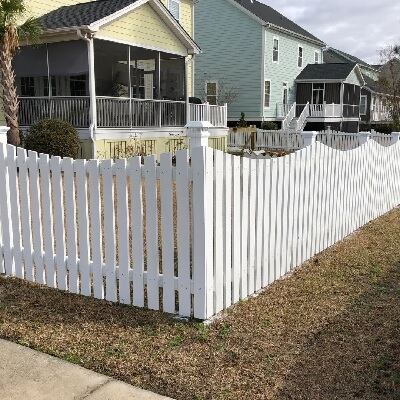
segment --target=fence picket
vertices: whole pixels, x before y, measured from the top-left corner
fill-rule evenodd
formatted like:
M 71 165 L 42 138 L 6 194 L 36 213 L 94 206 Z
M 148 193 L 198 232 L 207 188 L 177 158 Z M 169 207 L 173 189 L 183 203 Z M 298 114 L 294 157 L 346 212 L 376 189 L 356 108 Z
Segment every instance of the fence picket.
M 256 241 L 256 222 L 257 214 L 256 216 L 257 206 L 256 202 L 257 200 L 257 159 L 250 159 L 250 173 L 249 180 L 250 186 L 248 194 L 249 209 L 248 220 L 248 232 L 249 232 L 247 240 L 248 244 L 248 269 L 247 273 L 248 287 L 248 293 L 251 294 L 255 292 L 255 272 L 256 250 L 257 246 Z
M 42 224 L 39 189 L 38 153 L 29 150 L 28 155 L 29 185 L 31 204 L 32 232 L 32 239 L 34 253 L 35 275 L 35 281 L 40 284 L 45 284 L 43 252 L 42 241 Z
M 118 239 L 118 256 L 119 274 L 118 283 L 119 301 L 124 304 L 131 304 L 130 293 L 130 268 L 129 245 L 128 218 L 127 180 L 127 176 L 126 159 L 121 159 L 115 161 L 116 181 L 117 213 Z
M 17 167 L 16 150 L 15 146 L 7 145 L 7 166 L 9 182 L 9 205 L 11 210 L 10 214 L 11 218 L 12 236 L 12 242 L 14 262 L 14 272 L 16 277 L 23 279 L 24 275 L 22 264 L 21 228 L 20 227 L 20 200 L 18 186 L 18 178 Z
M 154 310 L 159 310 L 159 286 L 158 282 L 159 276 L 159 260 L 158 225 L 158 217 L 156 175 L 156 160 L 155 156 L 148 156 L 144 158 L 145 193 L 146 215 L 146 233 L 147 267 L 147 288 L 148 308 Z
M 224 178 L 224 250 L 224 308 L 226 309 L 232 305 L 232 156 L 230 155 L 224 154 L 224 170 L 223 174 Z
M 256 164 L 257 172 L 257 189 L 256 216 L 255 224 L 256 228 L 256 239 L 254 244 L 255 248 L 255 291 L 259 291 L 262 287 L 262 268 L 263 244 L 264 240 L 263 233 L 264 209 L 264 183 L 265 179 L 264 174 L 264 163 L 262 159 L 258 159 Z
M 174 280 L 175 276 L 174 265 L 174 237 L 173 204 L 173 192 L 172 187 L 173 183 L 172 154 L 168 153 L 169 154 L 162 154 L 160 160 L 160 187 L 162 195 L 161 196 L 161 226 L 162 248 L 163 285 L 163 311 L 169 313 L 175 313 L 176 309 L 175 304 L 175 284 Z
M 250 169 L 249 159 L 243 157 L 241 166 L 242 180 L 242 188 L 241 193 L 242 197 L 241 202 L 241 227 L 242 231 L 241 240 L 241 279 L 240 298 L 243 299 L 247 298 L 248 294 L 248 282 L 247 278 L 248 264 L 248 240 L 249 226 L 248 222 L 249 218 L 248 212 L 249 202 L 249 177 Z
M 54 242 L 52 226 L 53 226 L 53 222 L 50 187 L 50 173 L 49 156 L 42 153 L 39 157 L 40 181 L 40 186 L 42 205 L 43 231 L 43 239 L 45 258 L 45 267 L 46 285 L 53 288 L 56 287 L 55 275 L 54 252 Z
M 89 160 L 86 167 L 88 174 L 89 205 L 90 211 L 89 215 L 90 221 L 90 233 L 91 237 L 90 244 L 91 249 L 92 269 L 93 291 L 94 298 L 103 299 L 104 297 L 103 270 L 102 269 L 103 261 L 101 223 L 100 185 L 99 162 L 96 160 Z
M 103 226 L 105 248 L 104 249 L 105 263 L 105 277 L 106 275 L 105 284 L 105 299 L 108 301 L 117 301 L 117 287 L 115 265 L 116 267 L 115 239 L 116 241 L 115 232 L 115 205 L 113 171 L 114 163 L 110 160 L 101 161 L 101 171 L 103 187 L 104 228 Z
M 179 314 L 182 316 L 191 316 L 191 286 L 190 281 L 191 277 L 190 270 L 190 241 L 191 231 L 190 227 L 189 192 L 189 162 L 187 150 L 181 150 L 176 152 L 176 184 L 177 206 L 177 236 L 178 258 L 179 297 Z
M 240 286 L 241 264 L 241 209 L 241 174 L 240 157 L 233 157 L 233 184 L 232 191 L 233 195 L 232 214 L 232 265 L 233 287 L 232 286 L 233 294 L 233 303 L 239 302 L 240 296 Z
M 141 157 L 134 157 L 128 161 L 128 177 L 129 183 L 131 204 L 130 223 L 131 233 L 132 237 L 131 256 L 133 267 L 133 297 L 132 302 L 134 306 L 140 307 L 144 307 L 144 248 L 143 215 L 143 202 L 142 179 L 142 170 Z
M 64 173 L 64 193 L 65 209 L 67 254 L 68 284 L 69 291 L 72 293 L 79 293 L 79 280 L 78 275 L 76 233 L 75 192 L 75 188 L 73 164 L 73 160 L 69 158 L 63 158 L 62 165 Z

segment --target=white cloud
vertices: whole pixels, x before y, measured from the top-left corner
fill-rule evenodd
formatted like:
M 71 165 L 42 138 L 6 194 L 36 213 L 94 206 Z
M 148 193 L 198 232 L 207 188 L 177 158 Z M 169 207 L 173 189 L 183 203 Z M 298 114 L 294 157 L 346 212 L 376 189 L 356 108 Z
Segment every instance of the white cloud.
M 331 46 L 340 49 L 372 63 L 379 63 L 378 50 L 389 44 L 400 43 L 400 0 L 381 0 L 377 1 L 367 0 L 259 0 L 274 8 Z

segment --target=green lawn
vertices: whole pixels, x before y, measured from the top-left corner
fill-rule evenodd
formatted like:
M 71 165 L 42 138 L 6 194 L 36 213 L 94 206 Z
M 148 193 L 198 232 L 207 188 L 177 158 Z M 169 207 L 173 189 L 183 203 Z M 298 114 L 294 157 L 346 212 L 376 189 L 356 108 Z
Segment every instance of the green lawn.
M 173 320 L 161 314 L 117 305 L 67 294 L 11 279 L 0 279 L 0 337 L 40 350 L 141 387 L 178 399 L 308 399 L 377 399 L 400 399 L 400 209 L 396 209 L 315 258 L 300 268 L 289 278 L 276 283 L 259 296 L 234 307 L 222 318 L 208 327 L 194 322 L 186 323 Z

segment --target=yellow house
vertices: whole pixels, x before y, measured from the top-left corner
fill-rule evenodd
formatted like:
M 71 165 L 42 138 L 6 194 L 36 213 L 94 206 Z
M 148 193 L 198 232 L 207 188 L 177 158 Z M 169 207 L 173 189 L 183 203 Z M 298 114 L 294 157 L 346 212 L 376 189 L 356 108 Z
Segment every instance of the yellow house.
M 39 46 L 22 46 L 14 61 L 20 106 L 19 113 L 20 126 L 24 129 L 44 118 L 55 118 L 68 121 L 78 129 L 82 143 L 82 157 L 114 157 L 136 153 L 144 154 L 169 152 L 186 146 L 186 124 L 191 121 L 207 120 L 213 124 L 211 145 L 223 148 L 226 131 L 226 107 L 197 104 L 192 97 L 193 91 L 193 59 L 201 51 L 193 39 L 194 0 L 100 0 L 88 2 L 68 0 L 28 0 L 28 14 L 37 18 L 43 30 Z

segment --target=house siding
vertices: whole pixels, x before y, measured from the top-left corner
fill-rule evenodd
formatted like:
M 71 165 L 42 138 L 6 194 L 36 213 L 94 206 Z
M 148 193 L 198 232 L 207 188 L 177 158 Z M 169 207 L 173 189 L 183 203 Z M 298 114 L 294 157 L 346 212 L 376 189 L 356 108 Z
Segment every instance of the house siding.
M 361 81 L 358 75 L 354 69 L 347 78 L 345 82 L 346 83 L 354 85 L 362 86 L 363 83 Z
M 144 4 L 130 13 L 105 26 L 100 29 L 98 36 L 104 39 L 104 37 L 134 44 L 134 45 L 152 49 L 157 49 L 175 54 L 187 54 L 187 50 L 180 41 L 171 31 L 166 24 L 162 21 L 160 17 L 148 4 Z
M 78 4 L 84 2 L 81 0 L 29 0 L 27 7 L 27 17 L 38 17 L 63 6 Z
M 322 52 L 323 46 L 311 43 L 307 41 L 299 39 L 291 35 L 279 32 L 272 29 L 265 29 L 265 69 L 264 73 L 265 79 L 271 81 L 271 93 L 270 108 L 264 108 L 264 117 L 268 119 L 272 119 L 276 117 L 277 105 L 283 103 L 283 83 L 287 83 L 289 92 L 288 95 L 288 102 L 292 103 L 296 101 L 296 85 L 295 80 L 300 73 L 307 65 L 315 63 L 315 52 L 318 51 L 321 64 L 322 62 Z M 274 38 L 279 38 L 279 63 L 273 62 L 273 44 Z M 303 47 L 303 68 L 298 68 L 298 50 L 299 46 Z
M 262 96 L 262 60 L 263 26 L 226 0 L 202 0 L 195 5 L 195 39 L 202 50 L 202 54 L 196 56 L 195 65 L 195 96 L 205 100 L 205 81 L 217 81 L 225 86 L 225 90 L 233 90 L 237 95 L 236 99 L 228 106 L 228 118 L 233 121 L 240 117 L 241 112 L 244 112 L 248 121 L 261 120 Z

